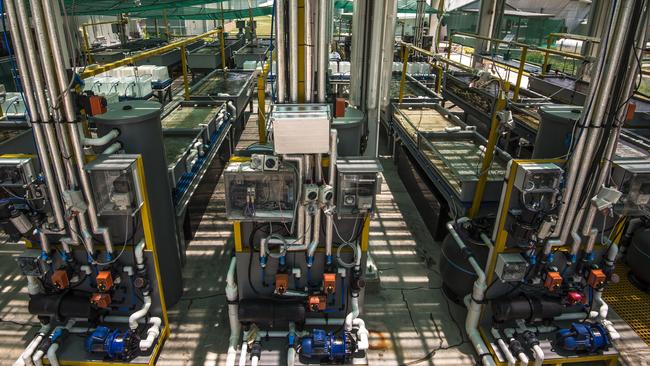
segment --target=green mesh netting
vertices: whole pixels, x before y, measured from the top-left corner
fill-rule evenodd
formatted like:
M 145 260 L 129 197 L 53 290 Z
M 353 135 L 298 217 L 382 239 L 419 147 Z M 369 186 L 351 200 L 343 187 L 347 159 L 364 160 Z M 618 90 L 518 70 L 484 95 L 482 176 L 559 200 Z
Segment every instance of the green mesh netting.
M 407 0 L 403 1 L 398 1 L 398 13 L 405 14 L 411 13 L 414 14 L 417 12 L 417 0 Z M 353 1 L 349 0 L 335 0 L 335 8 L 343 10 L 345 12 L 353 12 Z M 425 4 L 425 13 L 432 14 L 438 13 L 438 9 Z
M 156 12 L 162 16 L 164 12 L 200 5 L 211 4 L 223 2 L 227 2 L 227 0 L 183 0 L 179 1 L 171 0 L 141 0 L 137 1 L 131 0 L 65 0 L 66 7 L 68 14 L 81 15 L 108 15 L 129 14 L 133 16 L 137 13 Z

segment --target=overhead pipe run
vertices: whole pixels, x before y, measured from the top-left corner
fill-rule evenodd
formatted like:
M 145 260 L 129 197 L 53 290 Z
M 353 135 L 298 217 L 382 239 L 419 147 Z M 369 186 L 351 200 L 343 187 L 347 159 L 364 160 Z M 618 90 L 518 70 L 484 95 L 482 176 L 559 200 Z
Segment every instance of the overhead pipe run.
M 326 78 L 328 70 L 329 53 L 328 40 L 328 20 L 327 16 L 328 10 L 328 0 L 318 0 L 318 48 L 317 50 L 318 64 L 317 93 L 318 103 L 326 103 Z

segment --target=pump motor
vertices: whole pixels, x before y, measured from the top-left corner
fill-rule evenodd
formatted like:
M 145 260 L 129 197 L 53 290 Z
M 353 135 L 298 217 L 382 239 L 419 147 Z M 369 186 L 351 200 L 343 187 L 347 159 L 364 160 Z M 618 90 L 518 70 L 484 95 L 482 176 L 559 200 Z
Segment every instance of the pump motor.
M 345 333 L 340 338 L 331 333 L 326 333 L 325 330 L 318 329 L 314 329 L 311 335 L 302 339 L 300 352 L 301 362 L 306 363 L 343 363 L 351 357 L 353 350 L 350 337 L 347 337 Z
M 585 322 L 583 323 L 572 323 L 571 328 L 561 329 L 556 333 L 555 347 L 569 351 L 594 353 L 601 350 L 607 349 L 611 344 L 611 339 L 607 330 L 601 323 L 595 323 Z
M 107 359 L 129 360 L 135 355 L 138 349 L 139 342 L 139 338 L 136 333 L 132 333 L 128 330 L 122 331 L 119 329 L 113 329 L 103 326 L 99 326 L 86 338 L 85 345 L 86 351 L 90 353 L 101 354 L 105 354 Z

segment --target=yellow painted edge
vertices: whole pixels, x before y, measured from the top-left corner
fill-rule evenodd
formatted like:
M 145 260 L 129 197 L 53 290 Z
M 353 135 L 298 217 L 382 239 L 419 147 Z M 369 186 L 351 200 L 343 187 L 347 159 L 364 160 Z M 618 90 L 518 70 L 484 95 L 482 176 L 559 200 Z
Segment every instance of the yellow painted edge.
M 34 158 L 37 156 L 30 154 L 2 154 L 1 156 L 0 154 L 0 159 L 21 159 Z
M 236 220 L 233 224 L 234 241 L 235 249 L 236 252 L 242 252 L 243 250 L 242 240 L 241 235 L 241 222 Z
M 365 216 L 364 223 L 361 236 L 361 250 L 364 252 L 368 250 L 369 242 L 369 238 L 370 220 L 369 216 Z
M 158 254 L 156 250 L 155 240 L 151 218 L 148 194 L 146 187 L 146 179 L 144 173 L 144 168 L 141 155 L 136 160 L 136 164 L 143 195 L 143 204 L 140 212 L 143 226 L 143 230 L 145 241 L 145 248 L 153 253 L 154 264 L 156 279 L 158 283 L 158 289 L 160 297 L 162 314 L 164 322 L 164 327 L 163 332 L 169 332 L 169 323 L 167 315 L 167 310 L 162 281 L 160 273 L 161 270 L 158 259 Z
M 230 156 L 229 162 L 247 162 L 251 160 L 251 158 L 249 157 L 236 156 L 232 156 L 231 158 Z

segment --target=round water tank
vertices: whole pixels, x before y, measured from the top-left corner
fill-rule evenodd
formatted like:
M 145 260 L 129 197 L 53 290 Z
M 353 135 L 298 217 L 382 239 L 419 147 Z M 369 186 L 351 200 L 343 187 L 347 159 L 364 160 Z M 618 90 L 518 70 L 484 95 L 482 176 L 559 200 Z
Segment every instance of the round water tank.
M 576 124 L 580 118 L 582 111 L 582 107 L 578 106 L 554 105 L 546 105 L 539 108 L 540 121 L 535 141 L 532 159 L 559 159 L 565 157 L 571 147 L 572 143 L 579 135 Z
M 182 278 L 180 252 L 177 236 L 177 229 L 175 210 L 173 202 L 162 132 L 161 119 L 161 104 L 156 102 L 135 100 L 117 103 L 109 106 L 106 113 L 93 118 L 98 130 L 98 134 L 102 136 L 114 129 L 118 129 L 120 133 L 116 140 L 122 144 L 124 151 L 128 154 L 141 154 L 143 163 L 147 194 L 151 216 L 155 241 L 167 305 L 170 306 L 177 302 L 182 294 Z
M 633 278 L 637 285 L 645 290 L 650 290 L 650 228 L 645 228 L 637 231 L 632 238 L 630 246 L 628 250 L 626 258 L 628 266 L 630 267 Z
M 452 236 L 448 234 L 443 241 L 439 261 L 441 278 L 443 279 L 443 288 L 446 295 L 453 301 L 458 303 L 462 303 L 464 297 L 472 292 L 473 285 L 477 276 L 471 265 Z M 486 263 L 489 250 L 482 241 L 473 240 L 470 236 L 460 225 L 456 225 L 456 229 L 466 245 L 474 255 L 481 266 Z

